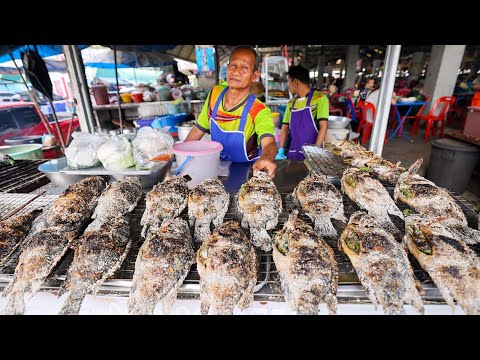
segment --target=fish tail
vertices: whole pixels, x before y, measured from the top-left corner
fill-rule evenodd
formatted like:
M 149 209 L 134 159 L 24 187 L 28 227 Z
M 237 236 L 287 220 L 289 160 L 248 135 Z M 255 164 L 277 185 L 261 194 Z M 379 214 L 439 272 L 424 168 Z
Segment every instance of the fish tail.
M 136 300 L 129 303 L 128 309 L 128 313 L 131 315 L 153 315 L 156 305 L 156 301 L 140 301 Z
M 270 236 L 266 230 L 265 228 L 260 228 L 262 229 L 250 227 L 252 241 L 254 245 L 261 248 L 262 250 L 267 251 L 271 250 L 272 245 L 271 243 L 272 241 Z
M 87 292 L 85 288 L 79 289 L 74 289 L 70 291 L 58 314 L 61 315 L 75 315 L 79 313 L 82 304 Z
M 324 300 L 327 306 L 330 315 L 335 315 L 337 312 L 337 300 L 336 296 L 330 293 L 325 296 L 325 300 Z
M 304 292 L 300 297 L 298 301 L 297 312 L 298 315 L 317 315 L 319 311 L 319 303 L 315 296 L 310 292 Z
M 203 243 L 204 239 L 209 235 L 210 235 L 210 222 L 206 223 L 201 223 L 197 221 L 195 225 L 194 232 L 194 241 L 198 243 Z
M 332 223 L 330 219 L 322 216 L 317 216 L 314 218 L 314 222 L 315 226 L 314 225 L 315 230 L 320 236 L 331 237 L 335 237 L 337 236 L 337 232 Z
M 5 303 L 4 314 L 7 315 L 21 315 L 24 313 L 25 309 L 24 294 L 25 292 L 23 288 L 19 289 L 15 289 L 11 291 L 7 296 Z

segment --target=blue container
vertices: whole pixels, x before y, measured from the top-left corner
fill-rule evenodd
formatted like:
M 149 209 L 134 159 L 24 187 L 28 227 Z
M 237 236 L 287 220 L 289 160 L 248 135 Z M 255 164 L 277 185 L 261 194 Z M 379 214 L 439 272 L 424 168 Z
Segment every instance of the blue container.
M 184 121 L 187 115 L 186 113 L 180 113 L 176 114 L 172 114 L 160 116 L 157 116 L 151 124 L 152 128 L 162 128 L 166 126 L 170 126 L 169 132 L 173 135 L 171 136 L 177 136 L 178 132 L 176 125 Z
M 137 119 L 136 121 L 137 125 L 141 128 L 142 127 L 151 126 L 151 125 L 155 118 L 145 118 L 143 119 Z

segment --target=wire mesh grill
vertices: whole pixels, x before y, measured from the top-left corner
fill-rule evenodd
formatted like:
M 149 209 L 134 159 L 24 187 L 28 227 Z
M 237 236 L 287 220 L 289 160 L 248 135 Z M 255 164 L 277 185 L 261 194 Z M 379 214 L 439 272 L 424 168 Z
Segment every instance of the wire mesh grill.
M 126 296 L 129 292 L 134 271 L 136 258 L 143 241 L 140 235 L 141 230 L 140 221 L 145 209 L 145 196 L 143 196 L 138 205 L 133 212 L 131 220 L 133 241 L 132 246 L 125 260 L 120 268 L 100 289 L 99 294 Z M 257 271 L 257 285 L 254 299 L 259 300 L 284 301 L 283 294 L 271 252 L 257 251 L 258 264 Z M 341 302 L 350 299 L 367 299 L 365 292 L 361 286 L 355 271 L 348 257 L 338 249 L 336 237 L 323 239 L 332 247 L 339 271 L 339 286 L 337 297 Z M 70 249 L 53 271 L 42 287 L 43 290 L 55 290 L 59 288 L 73 259 L 74 252 Z M 428 275 L 420 266 L 413 256 L 409 255 L 415 276 L 423 283 L 426 293 L 423 298 L 441 302 L 442 298 Z M 180 298 L 199 297 L 199 275 L 194 264 L 178 293 Z M 282 194 L 283 209 L 277 227 L 269 232 L 272 237 L 283 225 L 288 219 L 288 214 L 297 208 L 290 194 Z M 10 206 L 3 207 L 10 209 L 17 206 L 20 202 L 30 200 L 35 194 L 0 194 L 0 204 L 7 204 L 8 199 Z M 452 194 L 464 211 L 470 225 L 475 229 L 478 219 L 469 202 L 460 196 Z M 7 265 L 2 270 L 0 276 L 0 287 L 4 287 L 12 277 L 18 260 L 19 253 L 12 257 Z M 58 195 L 46 195 L 38 198 L 21 211 L 24 212 L 49 205 L 56 199 Z M 231 194 L 230 205 L 224 220 L 240 220 L 237 205 L 237 194 Z M 359 210 L 358 206 L 345 196 L 344 201 L 344 209 L 345 215 L 348 219 L 354 212 Z M 404 231 L 404 221 L 395 216 L 391 216 L 392 221 L 400 230 Z M 339 235 L 343 232 L 346 224 L 333 219 L 333 223 Z M 305 214 L 299 213 L 303 220 L 313 226 L 312 222 Z M 471 247 L 480 254 L 480 245 Z M 185 210 L 181 215 L 187 221 L 187 214 Z M 397 204 L 401 210 L 407 207 L 402 204 Z M 247 229 L 246 234 L 250 236 Z
M 48 160 L 41 159 L 43 160 L 16 160 L 14 166 L 4 166 L 0 167 L 0 191 L 7 192 L 22 192 L 27 193 L 39 187 L 48 183 L 49 181 L 45 174 L 41 172 L 37 169 L 39 165 Z
M 318 174 L 323 174 L 329 178 L 341 178 L 345 169 L 347 168 L 347 165 L 343 162 L 342 158 L 334 154 L 329 150 L 312 145 L 303 145 L 302 150 L 305 157 L 305 163 L 309 170 L 314 172 Z
M 39 195 L 30 193 L 26 194 L 20 193 L 10 193 L 0 192 L 0 221 L 2 220 L 15 210 L 22 207 L 19 211 L 15 213 L 15 217 L 17 215 L 26 214 L 34 210 L 39 209 L 44 209 L 48 205 L 52 203 L 59 195 L 44 195 L 37 197 Z M 23 207 L 23 205 L 27 205 Z

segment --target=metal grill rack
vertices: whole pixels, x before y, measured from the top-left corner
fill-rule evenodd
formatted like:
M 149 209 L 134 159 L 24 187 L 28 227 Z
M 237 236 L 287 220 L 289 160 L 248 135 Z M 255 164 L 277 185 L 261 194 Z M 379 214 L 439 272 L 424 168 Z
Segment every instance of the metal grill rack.
M 128 296 L 134 271 L 136 257 L 142 244 L 140 220 L 145 209 L 145 197 L 143 196 L 139 204 L 133 212 L 131 220 L 133 239 L 132 247 L 123 264 L 113 277 L 105 282 L 98 293 L 100 295 L 104 294 L 122 296 Z M 368 301 L 366 294 L 358 279 L 354 269 L 348 257 L 337 249 L 337 239 L 328 239 L 324 240 L 332 247 L 339 270 L 339 283 L 337 297 L 340 302 L 345 302 L 353 300 L 362 301 Z M 258 263 L 257 274 L 258 280 L 254 299 L 260 301 L 284 301 L 283 294 L 271 252 L 257 251 Z M 58 290 L 73 259 L 74 252 L 70 249 L 42 286 L 42 290 Z M 431 281 L 427 273 L 423 271 L 413 256 L 409 256 L 416 278 L 423 283 L 425 293 L 422 297 L 425 301 L 444 302 L 438 290 Z M 178 298 L 199 298 L 199 275 L 194 264 L 178 293 Z M 279 223 L 275 229 L 269 232 L 272 236 L 279 230 L 288 219 L 288 215 L 297 207 L 289 194 L 282 194 L 283 210 L 279 218 Z M 19 254 L 15 254 L 0 274 L 0 288 L 5 287 L 12 277 L 17 263 Z M 475 228 L 478 218 L 471 208 L 466 206 L 469 202 L 460 196 L 452 194 L 464 211 L 470 226 Z M 237 196 L 232 194 L 229 209 L 224 220 L 240 220 L 237 208 Z M 348 219 L 351 214 L 359 209 L 355 203 L 344 197 L 344 207 L 345 215 Z M 50 195 L 36 199 L 38 204 L 44 206 L 54 201 L 57 195 Z M 399 229 L 404 231 L 404 221 L 392 215 L 392 220 Z M 339 235 L 344 229 L 346 225 L 333 219 L 333 223 Z M 18 199 L 30 194 L 8 194 L 10 200 L 18 204 Z M 301 213 L 303 220 L 312 225 L 311 220 Z M 180 215 L 187 221 L 187 212 L 185 211 Z M 476 252 L 480 254 L 480 246 L 473 247 Z M 34 208 L 36 201 L 28 206 Z M 399 204 L 401 210 L 406 207 Z
M 30 193 L 26 194 L 20 193 L 10 193 L 0 192 L 0 221 L 10 214 L 13 211 L 23 205 L 28 204 L 20 210 L 14 215 L 26 214 L 34 210 L 39 209 L 44 209 L 48 205 L 52 203 L 59 195 L 44 195 L 37 197 L 38 194 L 34 194 Z
M 37 169 L 39 165 L 48 160 L 43 159 L 41 160 L 16 160 L 13 166 L 8 165 L 0 167 L 0 191 L 15 193 L 27 193 L 35 189 L 48 183 L 49 181 L 45 174 L 41 172 Z
M 329 178 L 335 178 L 339 179 L 342 177 L 343 173 L 347 166 L 343 161 L 341 157 L 334 154 L 329 150 L 312 145 L 303 145 L 302 150 L 305 157 L 305 163 L 309 170 L 314 172 L 318 174 L 323 174 Z

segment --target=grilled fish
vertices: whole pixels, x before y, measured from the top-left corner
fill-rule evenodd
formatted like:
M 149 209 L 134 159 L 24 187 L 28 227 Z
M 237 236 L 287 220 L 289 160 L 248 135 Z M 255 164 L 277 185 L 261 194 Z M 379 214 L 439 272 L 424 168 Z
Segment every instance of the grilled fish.
M 87 228 L 84 234 L 80 239 L 79 244 L 75 251 L 74 259 L 68 270 L 66 280 L 63 282 L 59 292 L 59 296 L 68 291 L 68 295 L 59 312 L 59 314 L 67 315 L 78 314 L 85 296 L 90 293 L 96 294 L 96 293 L 105 280 L 112 276 L 121 265 L 129 250 L 131 245 L 130 228 L 128 217 L 123 217 L 113 218 L 108 222 L 103 224 L 99 227 Z
M 10 157 L 9 155 L 2 153 L 0 153 L 0 166 L 9 165 L 13 165 L 15 164 L 15 160 Z
M 404 202 L 418 213 L 435 217 L 449 217 L 455 219 L 466 227 L 467 221 L 460 207 L 450 195 L 447 191 L 438 187 L 432 182 L 416 174 L 424 159 L 419 159 L 410 167 L 408 171 L 403 173 L 400 177 L 394 191 L 394 199 Z
M 406 234 L 404 238 L 404 243 L 408 249 L 415 257 L 425 271 L 429 274 L 447 303 L 454 308 L 454 298 L 467 314 L 480 314 L 480 260 L 473 251 L 438 221 L 432 217 L 421 215 L 411 215 L 406 217 Z
M 141 235 L 145 237 L 148 229 L 152 226 L 159 226 L 164 219 L 172 219 L 176 217 L 184 210 L 187 205 L 188 195 L 187 179 L 183 177 L 171 176 L 169 175 L 164 181 L 154 186 L 152 190 L 146 195 L 146 208 L 142 217 L 141 222 L 143 226 Z
M 270 236 L 266 231 L 275 228 L 278 222 L 278 218 L 282 211 L 282 202 L 281 197 L 274 184 L 266 172 L 262 171 L 257 171 L 250 180 L 243 184 L 239 191 L 238 198 L 239 212 L 242 216 L 242 226 L 245 228 L 250 228 L 251 239 L 254 245 L 266 251 L 272 250 L 272 241 Z
M 290 216 L 283 229 L 277 232 L 274 237 L 273 258 L 280 277 L 280 281 L 286 299 L 291 309 L 302 315 L 318 314 L 320 302 L 326 302 L 330 314 L 335 314 L 337 303 L 336 295 L 338 280 L 338 270 L 333 251 L 312 228 L 298 217 L 298 212 L 294 211 Z
M 218 228 L 223 222 L 224 217 L 228 209 L 230 197 L 226 191 L 224 185 L 217 179 L 206 179 L 191 191 L 188 198 L 188 212 L 190 225 L 191 227 L 195 226 L 194 235 L 194 240 L 201 243 L 205 237 L 210 234 L 210 225 L 213 221 L 214 228 Z
M 70 243 L 77 237 L 78 229 L 71 227 L 57 226 L 43 229 L 28 235 L 22 247 L 22 252 L 12 280 L 4 290 L 3 296 L 7 297 L 4 313 L 9 315 L 18 314 L 23 314 L 25 309 L 24 294 L 28 299 L 36 293 L 52 270 L 68 249 Z
M 366 292 L 376 309 L 379 302 L 382 306 L 385 314 L 405 314 L 403 303 L 410 304 L 416 309 L 423 314 L 424 310 L 423 302 L 417 289 L 413 271 L 410 265 L 407 254 L 400 244 L 388 233 L 384 229 L 380 228 L 378 222 L 371 216 L 359 211 L 352 215 L 347 226 L 341 236 L 339 246 L 349 257 Z
M 127 177 L 109 184 L 105 190 L 100 196 L 92 218 L 104 223 L 113 218 L 120 217 L 134 210 L 138 203 L 142 195 L 141 182 L 137 177 Z
M 228 221 L 206 238 L 197 253 L 197 267 L 200 278 L 200 289 L 201 313 L 205 315 L 209 313 L 214 314 L 233 314 L 234 305 L 238 305 L 241 310 L 247 308 L 253 300 L 254 288 L 257 280 L 256 267 L 256 254 L 254 248 L 242 230 L 239 223 L 235 221 Z
M 15 251 L 28 234 L 32 226 L 34 220 L 41 212 L 41 210 L 36 210 L 31 213 L 15 216 L 0 222 L 0 270 L 6 262 Z
M 69 186 L 57 199 L 45 215 L 44 227 L 64 226 L 77 228 L 79 230 L 91 217 L 96 205 L 98 198 L 105 187 L 106 181 L 102 177 L 94 176 L 82 180 Z
M 395 215 L 403 219 L 403 214 L 398 208 L 390 196 L 387 191 L 379 181 L 370 177 L 367 173 L 355 168 L 349 168 L 344 171 L 341 181 L 341 188 L 348 196 L 352 200 L 362 209 L 367 210 L 369 214 L 375 217 L 383 228 L 397 237 L 403 236 L 399 229 L 393 224 L 388 215 L 389 214 Z
M 330 219 L 333 218 L 347 223 L 344 213 L 343 200 L 342 194 L 337 190 L 333 184 L 328 181 L 326 177 L 312 173 L 301 181 L 293 191 L 293 195 L 298 201 L 306 215 L 310 217 L 314 223 L 316 232 L 320 235 L 330 237 L 337 236 L 337 232 Z
M 193 247 L 193 243 L 187 223 L 179 218 L 171 220 L 165 220 L 161 226 L 152 232 L 148 233 L 145 241 L 140 249 L 136 260 L 133 280 L 128 302 L 128 310 L 130 314 L 153 314 L 156 304 L 160 301 L 162 305 L 162 314 L 169 314 L 172 306 L 177 296 L 177 292 L 187 275 L 191 267 L 195 263 L 196 255 Z

